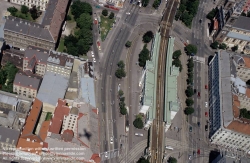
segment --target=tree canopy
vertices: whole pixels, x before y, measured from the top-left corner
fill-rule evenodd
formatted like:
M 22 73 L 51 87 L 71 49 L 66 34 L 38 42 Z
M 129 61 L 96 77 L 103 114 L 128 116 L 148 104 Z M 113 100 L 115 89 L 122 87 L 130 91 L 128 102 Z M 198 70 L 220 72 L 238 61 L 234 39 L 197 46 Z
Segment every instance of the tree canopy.
M 113 19 L 115 15 L 114 14 L 112 11 L 109 16 L 109 19 Z
M 29 12 L 29 8 L 27 6 L 23 5 L 21 7 L 21 13 L 26 14 Z
M 138 62 L 139 60 L 139 66 L 141 67 L 145 67 L 146 63 L 146 61 L 150 59 L 149 53 L 150 54 L 149 50 L 147 49 L 147 45 L 145 44 L 141 52 L 140 51 Z
M 191 106 L 195 103 L 194 102 L 192 98 L 187 98 L 186 101 L 185 101 L 187 106 Z
M 118 91 L 118 94 L 121 98 L 124 94 L 124 93 L 121 89 Z
M 125 64 L 123 60 L 120 60 L 117 64 L 118 67 L 124 69 L 125 68 Z
M 124 77 L 126 77 L 126 73 L 124 69 L 122 68 L 118 68 L 115 73 L 115 76 L 120 79 Z
M 184 112 L 186 115 L 190 115 L 190 114 L 194 113 L 194 108 L 192 107 L 186 107 L 184 111 Z
M 15 76 L 18 71 L 18 68 L 17 70 L 16 66 L 9 62 L 7 62 L 5 66 L 0 69 L 0 85 L 2 86 L 1 90 L 8 92 L 13 92 L 13 84 L 15 77 Z
M 208 20 L 209 18 L 212 22 L 213 19 L 216 15 L 218 11 L 218 9 L 217 8 L 213 8 L 207 15 L 208 16 L 206 16 Z
M 137 115 L 135 120 L 133 122 L 134 127 L 139 128 L 137 129 L 142 129 L 144 125 L 142 119 L 143 118 L 139 115 Z
M 218 49 L 219 45 L 220 44 L 216 41 L 212 43 L 211 43 L 210 47 L 213 49 Z
M 102 15 L 104 16 L 108 16 L 108 11 L 109 10 L 105 9 L 103 10 L 102 11 Z
M 168 162 L 169 163 L 177 163 L 177 159 L 173 157 L 169 157 Z
M 85 2 L 81 2 L 80 0 L 76 0 L 76 2 L 75 0 L 71 6 L 71 12 L 74 16 L 74 18 L 75 20 L 79 18 L 82 13 L 89 13 L 87 14 L 92 15 L 92 8 L 90 4 Z
M 235 52 L 236 51 L 238 50 L 238 45 L 234 46 L 230 49 Z
M 18 9 L 13 6 L 14 7 L 11 7 L 7 8 L 7 11 L 11 13 L 12 16 L 14 16 L 18 10 Z
M 142 157 L 136 162 L 139 163 L 150 163 L 149 160 L 143 157 Z
M 154 35 L 152 31 L 147 31 L 143 36 L 143 42 L 145 43 L 149 43 L 154 37 Z
M 193 93 L 193 88 L 190 86 L 188 86 L 185 92 L 187 97 L 189 97 L 193 96 L 194 92 Z
M 82 28 L 87 29 L 92 29 L 92 23 L 93 25 L 92 20 L 92 16 L 86 13 L 82 13 L 78 19 L 76 19 L 77 26 L 81 29 L 84 29 Z
M 127 41 L 125 45 L 127 47 L 131 47 L 132 43 L 131 41 Z
M 173 59 L 176 59 L 180 57 L 182 53 L 181 54 L 181 50 L 176 50 L 173 54 Z
M 241 110 L 240 108 L 240 117 L 243 118 L 250 119 L 250 110 L 249 112 L 246 108 L 242 108 Z
M 224 43 L 222 43 L 219 45 L 219 49 L 221 49 L 225 50 L 227 47 L 228 46 Z
M 142 5 L 143 7 L 147 7 L 148 3 L 149 5 L 149 0 L 142 0 Z
M 195 54 L 197 53 L 197 47 L 195 45 L 191 44 L 190 44 L 185 47 L 185 48 L 187 52 L 188 55 Z
M 156 9 L 160 6 L 160 0 L 155 0 L 152 6 Z

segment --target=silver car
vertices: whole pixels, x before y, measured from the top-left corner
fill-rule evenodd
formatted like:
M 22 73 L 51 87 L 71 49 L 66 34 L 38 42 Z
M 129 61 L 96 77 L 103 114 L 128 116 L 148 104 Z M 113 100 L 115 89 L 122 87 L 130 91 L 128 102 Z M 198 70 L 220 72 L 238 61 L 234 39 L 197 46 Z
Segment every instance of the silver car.
M 208 107 L 208 102 L 205 102 L 205 107 Z

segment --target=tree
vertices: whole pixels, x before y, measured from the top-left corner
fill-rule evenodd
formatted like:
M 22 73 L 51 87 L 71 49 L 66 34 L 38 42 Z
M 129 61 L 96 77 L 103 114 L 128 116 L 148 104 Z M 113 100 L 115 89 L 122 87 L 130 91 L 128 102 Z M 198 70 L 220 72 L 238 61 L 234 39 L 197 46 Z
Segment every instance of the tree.
M 188 86 L 185 92 L 186 96 L 189 97 L 193 96 L 194 92 L 193 93 L 193 88 L 190 86 Z
M 186 6 L 184 4 L 180 4 L 179 9 L 179 11 L 184 12 L 186 10 Z
M 79 54 L 78 53 L 78 49 L 73 43 L 69 43 L 69 45 L 68 43 L 66 49 L 67 47 L 67 53 L 73 55 L 74 56 L 78 56 Z
M 124 101 L 123 102 L 125 101 L 125 97 L 120 97 L 120 101 Z
M 224 43 L 222 43 L 219 45 L 219 49 L 221 49 L 225 50 L 227 47 L 228 46 Z
M 174 59 L 172 62 L 172 66 L 173 65 L 176 67 L 180 67 L 181 65 L 181 61 L 177 58 L 178 59 Z
M 78 54 L 83 55 L 83 54 L 87 54 L 88 50 L 89 52 L 90 47 L 86 42 L 84 39 L 79 39 L 79 40 L 76 45 L 78 50 L 77 49 Z
M 124 61 L 122 60 L 118 62 L 117 65 L 118 67 L 124 69 L 125 67 Z
M 142 157 L 136 162 L 139 163 L 150 163 L 149 160 L 143 157 Z
M 126 107 L 122 107 L 120 108 L 120 112 L 122 115 L 126 115 L 127 114 L 127 110 Z
M 154 35 L 152 31 L 147 31 L 143 36 L 143 41 L 144 43 L 148 43 L 153 39 Z
M 187 106 L 192 106 L 194 102 L 193 99 L 189 98 L 187 98 L 185 102 Z
M 109 19 L 113 19 L 114 17 L 114 13 L 112 11 L 109 16 Z
M 158 8 L 160 4 L 160 0 L 155 0 L 152 6 L 156 9 Z
M 83 13 L 83 15 L 82 13 L 78 19 L 76 19 L 77 26 L 81 29 L 83 28 L 88 29 L 92 29 L 92 18 L 89 14 L 85 13 Z
M 210 47 L 213 49 L 218 49 L 219 45 L 220 44 L 216 41 L 212 43 L 211 43 Z
M 135 120 L 133 122 L 134 127 L 139 128 L 137 129 L 142 129 L 144 125 L 142 119 L 143 118 L 139 115 L 137 115 Z
M 127 47 L 131 47 L 132 43 L 131 41 L 127 41 L 125 45 Z
M 183 68 L 182 65 L 180 65 L 179 70 L 179 72 L 181 72 Z
M 124 93 L 121 89 L 118 91 L 118 94 L 121 98 L 124 94 Z
M 103 17 L 104 16 L 108 16 L 108 10 L 106 9 L 105 8 L 102 12 Z
M 180 57 L 182 53 L 181 54 L 181 50 L 176 50 L 173 54 L 173 59 L 176 59 Z
M 29 8 L 27 6 L 23 5 L 21 7 L 21 13 L 26 14 L 29 12 Z
M 33 20 L 36 20 L 39 16 L 40 15 L 39 12 L 40 12 L 38 8 L 35 7 L 37 6 L 33 6 L 30 10 L 30 13 Z
M 217 13 L 217 8 L 213 8 L 207 15 L 206 17 L 211 20 L 213 20 L 214 16 L 215 17 Z
M 185 48 L 187 52 L 188 55 L 195 54 L 197 53 L 197 47 L 195 45 L 191 44 L 190 44 L 185 47 Z
M 145 7 L 149 4 L 149 0 L 142 0 L 142 6 Z
M 126 73 L 124 69 L 122 68 L 118 68 L 115 73 L 115 76 L 120 79 L 126 76 Z
M 190 114 L 194 113 L 194 108 L 190 107 L 186 107 L 184 111 L 186 115 L 190 115 Z
M 189 58 L 191 59 L 188 59 L 188 65 L 187 63 L 188 68 L 191 68 L 193 70 L 194 65 L 193 58 Z
M 238 50 L 238 45 L 236 45 L 230 49 L 235 52 L 236 51 Z
M 124 101 L 120 101 L 119 104 L 120 109 L 121 108 L 126 106 L 125 105 Z
M 18 10 L 18 8 L 17 10 L 14 6 L 12 7 L 7 8 L 7 11 L 11 13 L 12 16 L 16 16 L 15 15 Z
M 89 13 L 87 14 L 92 15 L 92 7 L 89 3 L 83 2 L 79 1 L 81 0 L 76 0 L 76 2 L 75 0 L 71 6 L 71 12 L 74 16 L 74 18 L 75 20 L 80 17 L 81 14 L 84 13 Z
M 192 21 L 193 17 L 194 16 L 190 14 L 190 13 L 186 11 L 182 14 L 181 18 L 182 22 L 187 26 L 189 26 L 187 27 L 191 26 Z
M 177 159 L 173 157 L 169 157 L 168 162 L 169 163 L 177 163 Z
M 140 51 L 138 62 L 139 60 L 139 66 L 141 67 L 145 67 L 146 63 L 146 61 L 150 59 L 149 52 L 149 51 L 146 46 L 146 44 L 145 44 L 141 52 Z

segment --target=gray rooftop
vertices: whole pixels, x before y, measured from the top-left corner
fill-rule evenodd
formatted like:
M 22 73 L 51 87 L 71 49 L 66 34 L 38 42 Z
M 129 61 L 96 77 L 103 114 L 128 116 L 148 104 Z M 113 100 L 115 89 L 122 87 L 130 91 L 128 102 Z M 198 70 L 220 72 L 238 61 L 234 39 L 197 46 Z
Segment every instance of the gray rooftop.
M 72 107 L 70 111 L 70 114 L 78 115 L 79 111 L 78 108 L 74 107 Z
M 233 25 L 234 26 L 232 27 L 237 29 L 250 31 L 250 18 L 245 16 L 240 16 Z
M 81 89 L 81 95 L 84 100 L 84 101 L 88 103 L 94 107 L 96 107 L 95 94 L 94 79 L 89 77 L 82 77 L 80 81 L 81 85 L 80 83 Z
M 58 0 L 50 0 L 47 7 L 45 11 L 45 13 L 42 23 L 44 25 L 49 25 L 51 24 L 51 20 L 53 17 L 54 12 L 56 8 L 56 3 L 57 5 Z
M 24 58 L 26 59 L 30 59 L 34 56 L 36 57 L 36 61 L 38 62 L 47 63 L 48 55 L 48 50 L 37 49 L 33 48 L 30 46 L 25 50 L 25 53 Z
M 224 125 L 222 126 L 226 127 L 230 124 L 233 119 L 232 105 L 232 101 L 231 82 L 231 70 L 230 59 L 230 55 L 225 51 L 220 51 L 219 54 L 220 54 L 219 58 L 220 72 L 220 87 L 221 93 L 220 91 L 221 97 L 221 106 L 222 108 L 221 113 Z
M 229 32 L 227 35 L 227 37 L 233 38 L 246 41 L 250 42 L 250 36 L 238 33 L 234 32 Z
M 6 143 L 8 141 L 9 144 L 12 144 L 16 146 L 16 144 L 17 144 L 20 133 L 20 131 L 13 129 L 8 128 L 1 126 L 0 127 L 0 142 Z
M 69 79 L 63 76 L 64 75 L 57 74 L 50 72 L 46 72 L 43 78 L 43 80 L 38 93 L 37 96 L 38 99 L 45 103 L 52 104 L 50 105 L 56 106 L 58 99 L 59 98 L 64 99 L 64 96 L 66 92 L 68 85 Z
M 58 40 L 54 40 L 48 29 L 46 29 L 43 25 L 29 21 L 11 16 L 8 16 L 6 19 L 6 24 L 5 22 L 4 30 L 15 32 L 21 34 L 32 37 L 39 38 L 43 40 L 49 41 L 54 43 Z
M 12 106 L 17 106 L 18 100 L 16 97 L 13 97 L 6 95 L 0 93 L 0 102 L 5 104 L 14 105 Z
M 17 73 L 14 80 L 14 84 L 20 86 L 33 89 L 38 90 L 40 85 L 41 80 L 38 78 L 31 77 L 26 75 L 23 73 Z

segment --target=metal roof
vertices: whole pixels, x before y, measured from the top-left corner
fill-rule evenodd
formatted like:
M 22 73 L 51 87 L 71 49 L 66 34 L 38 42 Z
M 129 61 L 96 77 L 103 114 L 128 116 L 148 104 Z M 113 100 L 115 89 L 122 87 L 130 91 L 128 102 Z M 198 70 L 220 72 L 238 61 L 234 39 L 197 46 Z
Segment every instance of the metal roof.
M 68 78 L 63 76 L 64 75 L 57 74 L 50 72 L 46 72 L 43 78 L 43 80 L 39 90 L 37 96 L 38 99 L 45 103 L 52 104 L 50 105 L 56 106 L 57 102 L 59 98 L 63 99 L 67 89 L 69 80 Z
M 17 98 L 9 96 L 2 94 L 0 94 L 0 103 L 9 104 L 10 105 L 17 106 L 18 100 Z
M 82 99 L 83 97 L 84 101 L 88 103 L 94 107 L 96 107 L 95 93 L 94 86 L 94 79 L 89 77 L 82 77 L 80 81 Z
M 227 37 L 232 38 L 239 39 L 240 40 L 244 40 L 250 42 L 250 36 L 238 33 L 234 32 L 232 32 L 230 31 L 227 35 Z

